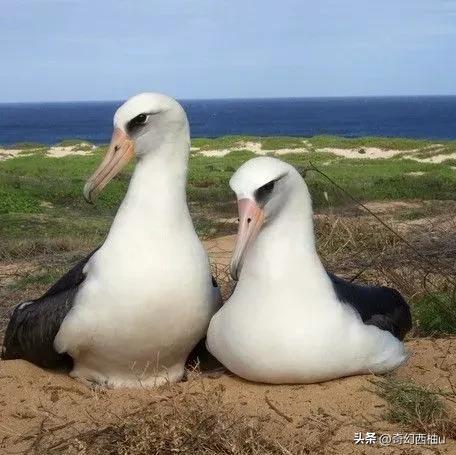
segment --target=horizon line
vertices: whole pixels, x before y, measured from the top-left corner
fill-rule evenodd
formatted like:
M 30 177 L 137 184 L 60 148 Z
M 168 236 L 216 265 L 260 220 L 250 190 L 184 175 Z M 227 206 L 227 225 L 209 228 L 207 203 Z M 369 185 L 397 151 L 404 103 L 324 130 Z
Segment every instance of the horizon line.
M 446 97 L 456 97 L 456 94 L 435 94 L 413 95 L 402 94 L 400 95 L 394 94 L 396 95 L 336 95 L 330 96 L 326 95 L 320 96 L 287 96 L 253 97 L 200 98 L 184 98 L 176 97 L 175 99 L 183 102 L 206 101 L 233 101 L 256 100 L 276 100 L 321 99 L 342 99 L 391 98 L 417 98 Z M 27 101 L 0 101 L 0 105 L 25 104 L 41 104 L 86 103 L 115 103 L 127 100 L 128 98 L 123 99 L 115 99 L 97 100 L 93 99 L 79 100 L 49 100 Z

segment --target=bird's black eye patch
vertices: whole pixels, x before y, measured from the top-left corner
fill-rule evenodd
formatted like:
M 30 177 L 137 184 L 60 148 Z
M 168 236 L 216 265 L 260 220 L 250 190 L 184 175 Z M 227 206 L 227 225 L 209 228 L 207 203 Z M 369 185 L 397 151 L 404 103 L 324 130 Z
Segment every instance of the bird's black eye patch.
M 254 195 L 256 200 L 259 205 L 264 205 L 267 201 L 268 199 L 271 195 L 275 187 L 275 184 L 285 176 L 287 174 L 284 174 L 270 181 L 264 185 L 255 190 Z
M 276 181 L 277 180 L 272 180 L 264 185 L 257 189 L 254 194 L 256 201 L 260 204 L 264 204 L 273 191 Z
M 127 131 L 131 132 L 138 128 L 142 126 L 146 123 L 149 116 L 149 115 L 145 113 L 141 113 L 128 122 L 127 127 Z

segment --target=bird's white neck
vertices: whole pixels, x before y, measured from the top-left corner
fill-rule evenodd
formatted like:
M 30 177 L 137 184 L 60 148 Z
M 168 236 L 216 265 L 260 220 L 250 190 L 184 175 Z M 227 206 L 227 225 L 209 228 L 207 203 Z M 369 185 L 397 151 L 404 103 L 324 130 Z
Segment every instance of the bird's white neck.
M 164 236 L 170 237 L 189 228 L 193 233 L 193 227 L 186 200 L 186 184 L 188 157 L 188 141 L 184 140 L 171 143 L 166 143 L 140 158 L 137 163 L 126 195 L 118 211 L 110 230 L 106 242 L 125 242 L 125 234 L 129 237 L 135 236 L 139 240 L 147 239 L 150 241 L 163 240 Z
M 312 214 L 311 199 L 304 182 L 300 182 L 300 187 L 295 189 L 277 216 L 269 222 L 265 223 L 258 236 L 247 252 L 245 260 L 240 276 L 240 285 L 242 281 L 254 280 L 257 286 L 278 289 L 285 289 L 293 280 L 293 287 L 314 295 L 322 293 L 330 297 L 334 296 L 332 286 L 328 286 L 329 278 L 321 262 L 316 250 Z

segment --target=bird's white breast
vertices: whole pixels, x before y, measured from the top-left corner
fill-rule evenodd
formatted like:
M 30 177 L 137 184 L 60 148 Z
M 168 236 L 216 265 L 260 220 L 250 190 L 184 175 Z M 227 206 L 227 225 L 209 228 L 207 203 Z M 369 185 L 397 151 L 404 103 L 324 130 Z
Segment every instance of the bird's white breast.
M 276 383 L 303 383 L 316 382 L 354 374 L 386 371 L 397 366 L 405 360 L 406 356 L 403 345 L 389 333 L 372 326 L 366 326 L 352 309 L 335 300 L 299 292 L 299 285 L 290 289 L 290 284 L 277 287 L 281 292 L 268 289 L 264 293 L 259 286 L 250 286 L 239 289 L 212 319 L 208 330 L 207 343 L 210 352 L 229 369 L 240 376 L 253 381 Z
M 165 367 L 170 367 L 178 363 L 183 363 L 192 347 L 203 337 L 211 316 L 216 311 L 207 257 L 199 240 L 195 238 L 174 238 L 172 242 L 155 243 L 154 250 L 147 248 L 148 244 L 133 242 L 128 250 L 114 248 L 108 245 L 98 251 L 88 265 L 87 278 L 76 298 L 75 305 L 64 321 L 55 341 L 57 350 L 67 352 L 77 360 L 89 352 L 99 365 L 98 369 L 108 376 L 129 368 L 133 364 L 141 365 L 156 362 Z

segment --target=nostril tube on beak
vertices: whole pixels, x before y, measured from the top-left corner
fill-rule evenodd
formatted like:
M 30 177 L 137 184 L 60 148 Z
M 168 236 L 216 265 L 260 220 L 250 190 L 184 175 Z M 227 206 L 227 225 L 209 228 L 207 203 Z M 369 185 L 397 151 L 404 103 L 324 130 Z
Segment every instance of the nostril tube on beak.
M 247 223 L 250 223 L 251 222 L 251 218 L 248 218 L 247 221 Z

